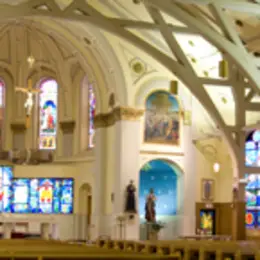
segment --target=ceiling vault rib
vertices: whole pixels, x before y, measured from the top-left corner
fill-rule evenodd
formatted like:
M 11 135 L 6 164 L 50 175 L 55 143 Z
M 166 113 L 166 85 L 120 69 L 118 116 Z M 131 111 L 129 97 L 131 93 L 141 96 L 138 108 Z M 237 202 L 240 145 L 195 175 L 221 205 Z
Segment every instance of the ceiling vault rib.
M 159 30 L 159 26 L 156 24 L 144 21 L 138 21 L 125 19 L 113 18 L 108 18 L 108 20 L 115 24 L 125 28 L 134 29 L 138 29 L 155 30 Z M 165 25 L 168 26 L 171 31 L 183 34 L 197 34 L 200 32 L 191 29 L 187 27 L 182 26 L 178 26 L 170 24 Z
M 226 138 L 230 144 L 230 147 L 236 155 L 238 152 L 237 146 L 235 144 L 231 134 L 219 112 L 213 103 L 205 89 L 204 90 L 203 84 L 194 71 L 192 67 L 182 49 L 176 40 L 172 32 L 170 32 L 166 25 L 166 23 L 163 18 L 158 8 L 152 8 L 149 4 L 145 4 L 147 10 L 150 14 L 155 23 L 159 24 L 160 26 L 161 33 L 166 42 L 170 48 L 172 52 L 177 58 L 182 63 L 186 70 L 188 75 L 187 76 L 191 78 L 193 83 L 191 84 L 187 84 L 187 86 L 192 92 L 196 96 L 201 100 L 207 101 L 203 105 L 207 104 L 208 110 L 215 114 L 215 116 L 220 127 Z M 192 88 L 192 84 L 194 84 L 194 88 Z
M 254 112 L 252 111 L 259 112 L 260 110 L 260 103 L 256 102 L 246 102 L 245 107 L 245 108 L 247 111 L 251 111 Z
M 185 54 L 184 54 L 177 41 L 173 35 L 172 31 L 169 29 L 161 14 L 158 10 L 153 7 L 149 6 L 148 4 L 144 4 L 148 12 L 153 20 L 155 24 L 158 24 L 160 32 L 166 43 L 170 49 L 173 55 L 176 56 L 177 60 L 178 60 L 179 64 L 185 67 L 190 70 L 191 66 L 190 66 Z
M 236 45 L 238 46 L 246 52 L 245 47 L 244 47 L 242 42 L 235 29 L 233 23 L 225 13 L 221 7 L 215 3 L 209 5 L 209 8 L 214 16 L 219 26 L 226 37 L 228 39 Z
M 231 80 L 227 79 L 221 79 L 213 78 L 199 77 L 203 85 L 208 85 L 214 87 L 218 86 L 225 87 L 230 87 L 231 83 Z
M 250 102 L 255 95 L 255 93 L 253 89 L 250 89 L 249 93 L 246 95 L 245 100 L 246 102 Z
M 173 16 L 190 27 L 196 30 L 200 30 L 202 36 L 204 37 L 226 55 L 230 57 L 232 61 L 238 65 L 246 76 L 250 81 L 256 92 L 260 94 L 260 76 L 252 58 L 249 54 L 244 53 L 239 46 L 237 46 L 221 35 L 212 30 L 209 26 L 204 24 L 198 20 L 186 13 L 180 8 L 177 5 L 173 4 L 171 0 L 158 1 L 154 0 L 149 0 L 152 4 L 167 13 L 168 15 Z
M 23 4 L 8 8 L 10 12 L 7 14 L 0 8 L 0 19 L 29 16 L 51 16 L 55 18 L 71 20 L 75 21 L 88 22 L 101 28 L 122 38 L 136 46 L 155 59 L 163 65 L 183 82 L 191 92 L 201 103 L 215 121 L 227 140 L 236 156 L 238 153 L 238 148 L 232 136 L 232 132 L 237 130 L 237 126 L 227 126 L 218 110 L 203 85 L 230 87 L 232 84 L 233 92 L 237 91 L 235 81 L 233 82 L 229 79 L 218 79 L 198 77 L 180 45 L 176 39 L 173 33 L 194 34 L 200 34 L 215 46 L 244 72 L 245 77 L 249 79 L 249 84 L 253 88 L 246 97 L 243 95 L 244 107 L 249 111 L 253 111 L 260 110 L 260 104 L 250 102 L 254 95 L 260 93 L 260 76 L 253 59 L 246 51 L 233 26 L 228 26 L 228 21 L 225 13 L 221 8 L 224 1 L 220 0 L 219 6 L 214 4 L 210 7 L 218 24 L 215 24 L 222 29 L 226 37 L 219 33 L 210 26 L 201 20 L 197 20 L 185 10 L 179 7 L 170 0 L 147 0 L 143 3 L 153 19 L 154 23 L 107 17 L 85 1 L 79 1 L 75 0 L 63 10 L 52 0 L 48 0 L 47 6 L 50 10 L 35 9 L 36 4 L 44 5 L 47 1 L 39 0 L 30 1 L 30 6 Z M 174 56 L 177 56 L 179 63 L 170 55 L 165 54 L 146 40 L 139 37 L 130 31 L 130 29 L 140 30 L 145 29 L 160 32 Z M 176 26 L 168 23 L 162 12 L 174 18 L 187 25 L 187 27 Z M 240 86 L 245 89 L 245 84 L 241 82 Z M 242 94 L 241 89 L 236 92 Z M 236 111 L 236 117 L 238 117 L 237 110 Z

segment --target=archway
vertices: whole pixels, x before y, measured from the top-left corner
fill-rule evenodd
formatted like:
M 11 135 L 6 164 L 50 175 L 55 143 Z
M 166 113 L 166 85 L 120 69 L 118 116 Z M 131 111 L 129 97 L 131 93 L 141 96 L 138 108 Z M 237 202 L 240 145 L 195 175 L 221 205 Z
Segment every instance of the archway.
M 84 241 L 89 239 L 90 231 L 91 220 L 92 208 L 92 189 L 90 185 L 91 184 L 85 183 L 80 187 L 79 192 L 79 206 L 78 225 L 78 233 L 77 238 L 78 240 L 82 240 Z
M 141 226 L 140 227 L 140 235 L 141 239 L 145 239 L 145 206 L 146 198 L 151 188 L 153 189 L 156 197 L 156 220 L 164 222 L 166 226 L 164 229 L 162 236 L 165 239 L 171 239 L 180 234 L 180 228 L 179 222 L 181 221 L 180 216 L 182 211 L 183 197 L 182 190 L 183 192 L 183 174 L 180 168 L 173 162 L 168 160 L 162 159 L 155 159 L 150 161 L 149 161 L 143 165 L 140 171 L 139 184 L 139 214 Z

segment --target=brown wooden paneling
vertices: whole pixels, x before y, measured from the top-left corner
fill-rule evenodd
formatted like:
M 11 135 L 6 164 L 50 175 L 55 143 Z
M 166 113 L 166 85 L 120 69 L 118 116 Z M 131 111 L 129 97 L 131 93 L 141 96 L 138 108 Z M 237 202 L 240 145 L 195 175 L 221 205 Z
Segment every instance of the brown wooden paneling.
M 214 209 L 216 213 L 216 234 L 219 235 L 232 235 L 232 204 L 230 203 L 212 203 L 212 209 Z M 200 210 L 204 209 L 208 209 L 207 208 L 205 203 L 196 203 L 196 230 L 200 228 Z

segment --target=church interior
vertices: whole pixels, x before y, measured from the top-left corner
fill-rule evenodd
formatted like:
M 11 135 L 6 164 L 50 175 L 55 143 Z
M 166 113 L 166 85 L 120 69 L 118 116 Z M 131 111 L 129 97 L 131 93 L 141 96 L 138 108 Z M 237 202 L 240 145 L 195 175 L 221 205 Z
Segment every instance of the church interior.
M 91 244 L 91 254 L 98 254 L 97 248 L 114 259 L 137 259 L 143 253 L 147 258 L 168 255 L 166 259 L 257 259 L 260 255 L 260 127 L 259 115 L 260 107 L 260 46 L 259 23 L 260 7 L 258 1 L 152 0 L 0 0 L 0 238 L 0 247 L 9 248 L 11 241 L 16 249 L 18 259 L 23 256 L 22 250 L 31 250 L 32 245 L 41 252 L 36 258 L 45 258 L 48 250 L 67 252 L 67 259 L 81 258 L 84 250 L 70 243 Z

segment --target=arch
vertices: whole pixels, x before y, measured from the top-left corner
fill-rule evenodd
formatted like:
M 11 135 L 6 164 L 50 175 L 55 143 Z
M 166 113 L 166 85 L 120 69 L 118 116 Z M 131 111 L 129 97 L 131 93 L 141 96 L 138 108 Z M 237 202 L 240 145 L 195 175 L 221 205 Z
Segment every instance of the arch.
M 77 49 L 77 58 L 84 72 L 88 77 L 89 81 L 94 84 L 94 90 L 97 101 L 96 113 L 106 113 L 108 110 L 108 87 L 114 86 L 116 88 L 109 92 L 116 92 L 116 96 L 119 100 L 121 105 L 127 106 L 127 96 L 126 90 L 121 86 L 125 86 L 125 80 L 121 65 L 120 64 L 111 45 L 105 37 L 91 26 L 86 31 L 84 26 L 78 25 L 76 31 L 82 31 L 82 35 L 86 35 L 87 38 L 92 39 L 92 44 L 95 44 L 95 51 L 91 51 L 92 49 L 85 46 L 84 40 L 80 41 L 78 36 L 75 33 L 74 27 L 72 25 L 68 25 L 70 28 L 70 34 L 68 34 L 68 30 L 62 26 L 59 22 L 50 21 L 45 19 L 38 20 L 41 24 L 40 29 L 48 34 L 50 30 L 54 36 L 67 44 L 74 53 Z M 104 68 L 108 68 L 112 71 L 104 71 Z M 107 48 L 100 48 L 105 44 Z M 116 78 L 112 75 L 117 72 Z M 38 21 L 37 18 L 34 20 Z
M 145 218 L 144 217 L 144 206 L 146 197 L 149 189 L 155 187 L 144 187 L 151 183 L 155 184 L 159 187 L 160 184 L 164 191 L 160 192 L 159 195 L 155 188 L 155 194 L 161 196 L 161 204 L 165 202 L 166 204 L 167 208 L 163 209 L 162 206 L 157 210 L 157 218 L 173 216 L 181 213 L 182 211 L 183 196 L 181 193 L 183 190 L 183 177 L 184 175 L 182 169 L 175 162 L 168 159 L 162 158 L 154 158 L 147 161 L 142 165 L 140 172 L 139 193 L 139 209 L 141 219 Z M 161 162 L 164 168 L 157 171 L 157 173 L 162 172 L 166 169 L 167 173 L 163 176 L 164 180 L 156 181 L 158 182 L 153 182 L 154 178 L 151 182 L 147 181 L 147 175 L 142 181 L 142 175 L 146 170 L 149 176 L 149 171 L 151 164 L 156 165 L 157 162 Z M 175 197 L 175 202 L 171 197 L 167 195 L 168 189 L 174 189 L 175 187 L 175 191 L 172 190 L 170 193 Z M 169 182 L 170 174 L 174 177 L 171 182 Z M 169 201 L 173 201 L 172 205 L 167 206 L 167 203 L 172 203 Z M 150 171 L 152 174 L 156 174 L 156 171 Z M 174 187 L 167 186 L 172 183 Z M 156 200 L 159 201 L 160 197 Z M 162 186 L 167 183 L 167 185 Z M 176 177 L 175 179 L 174 174 Z M 150 176 L 155 177 L 156 176 Z
M 44 150 L 56 150 L 56 142 L 58 123 L 57 119 L 58 117 L 58 85 L 57 81 L 51 78 L 45 78 L 40 81 L 39 86 L 40 91 L 39 98 L 39 115 L 38 113 L 39 119 L 39 149 Z

